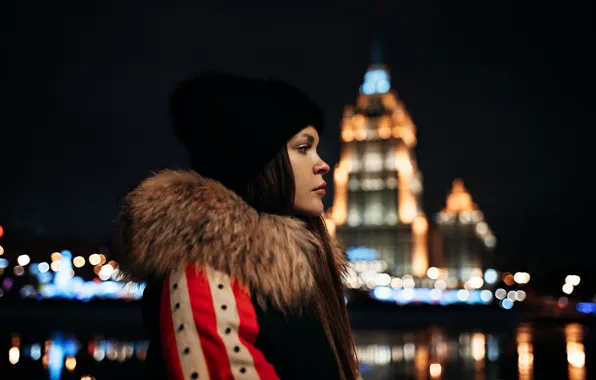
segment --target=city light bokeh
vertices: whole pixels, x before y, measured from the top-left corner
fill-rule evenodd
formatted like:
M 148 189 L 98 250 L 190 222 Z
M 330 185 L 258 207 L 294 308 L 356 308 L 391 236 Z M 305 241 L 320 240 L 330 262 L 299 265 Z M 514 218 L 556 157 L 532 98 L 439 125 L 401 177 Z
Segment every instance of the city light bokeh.
M 93 265 L 94 278 L 84 278 L 76 273 L 84 268 L 85 262 L 82 256 L 73 257 L 72 252 L 68 250 L 63 250 L 49 255 L 49 262 L 31 262 L 29 255 L 19 255 L 14 263 L 5 258 L 0 258 L 0 277 L 2 281 L 0 285 L 0 297 L 4 296 L 9 292 L 17 292 L 21 298 L 41 300 L 46 299 L 65 299 L 83 301 L 98 299 L 136 300 L 141 298 L 145 287 L 145 283 L 123 282 L 119 280 L 118 264 L 114 260 L 107 262 L 105 255 L 91 254 L 88 261 L 89 265 Z M 19 283 L 19 289 L 14 288 Z

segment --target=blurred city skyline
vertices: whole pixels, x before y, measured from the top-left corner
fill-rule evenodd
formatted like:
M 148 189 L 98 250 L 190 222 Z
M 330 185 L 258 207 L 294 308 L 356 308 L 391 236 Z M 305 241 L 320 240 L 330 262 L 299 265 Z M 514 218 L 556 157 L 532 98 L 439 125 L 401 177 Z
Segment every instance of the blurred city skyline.
M 339 128 L 343 107 L 354 102 L 368 64 L 373 34 L 366 3 L 354 2 L 328 8 L 301 3 L 301 8 L 220 8 L 194 5 L 140 8 L 127 1 L 116 6 L 45 4 L 30 10 L 24 3 L 2 12 L 8 28 L 2 74 L 5 86 L 0 139 L 3 153 L 0 198 L 0 223 L 8 234 L 19 232 L 51 238 L 74 237 L 108 242 L 120 195 L 156 169 L 187 166 L 185 154 L 170 132 L 165 106 L 167 94 L 178 81 L 207 68 L 253 76 L 276 76 L 306 90 L 326 111 L 327 125 L 320 152 L 331 165 L 339 160 Z M 493 5 L 469 2 L 429 6 L 384 2 L 381 21 L 384 61 L 391 69 L 392 85 L 412 116 L 418 132 L 417 159 L 423 174 L 424 208 L 432 215 L 443 208 L 453 180 L 461 177 L 499 239 L 497 253 L 505 264 L 528 270 L 588 270 L 594 263 L 590 238 L 591 225 L 579 222 L 593 213 L 591 129 L 593 85 L 589 10 L 505 4 Z M 247 117 L 247 127 L 258 128 L 258 109 Z M 324 201 L 331 206 L 332 194 Z

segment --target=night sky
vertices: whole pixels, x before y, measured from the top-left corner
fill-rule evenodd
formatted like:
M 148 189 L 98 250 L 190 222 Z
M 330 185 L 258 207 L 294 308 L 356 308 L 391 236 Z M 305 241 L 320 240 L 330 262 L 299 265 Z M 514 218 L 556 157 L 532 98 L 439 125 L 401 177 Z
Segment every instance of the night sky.
M 372 31 L 380 28 L 385 61 L 391 69 L 392 85 L 406 105 L 418 129 L 417 157 L 424 176 L 424 206 L 429 215 L 441 210 L 454 178 L 461 177 L 498 237 L 498 259 L 510 268 L 547 272 L 563 268 L 586 274 L 594 272 L 594 192 L 593 187 L 594 69 L 593 6 L 573 9 L 567 5 L 520 5 L 516 2 L 399 1 L 381 2 L 382 18 L 370 23 L 370 1 L 336 2 L 342 5 L 324 8 L 311 1 L 274 7 L 221 5 L 196 5 L 203 2 L 175 2 L 179 5 L 139 6 L 148 2 L 99 2 L 75 1 L 1 6 L 2 44 L 2 103 L 0 145 L 0 223 L 9 235 L 12 230 L 45 237 L 72 236 L 108 240 L 120 195 L 155 169 L 186 167 L 186 155 L 172 135 L 166 115 L 166 97 L 178 81 L 207 68 L 248 75 L 278 77 L 303 89 L 325 108 L 328 124 L 320 152 L 333 165 L 339 158 L 339 125 L 344 105 L 353 104 L 369 62 Z M 258 131 L 259 111 L 247 116 L 246 127 Z

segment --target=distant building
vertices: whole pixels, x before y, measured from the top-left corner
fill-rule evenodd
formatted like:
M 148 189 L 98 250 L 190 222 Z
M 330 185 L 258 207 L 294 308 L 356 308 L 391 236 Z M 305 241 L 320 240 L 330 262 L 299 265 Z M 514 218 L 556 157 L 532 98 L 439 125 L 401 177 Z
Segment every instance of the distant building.
M 404 105 L 391 87 L 389 68 L 382 62 L 379 45 L 374 45 L 372 61 L 365 75 L 355 105 L 345 106 L 341 128 L 341 147 L 340 160 L 334 171 L 335 191 L 333 205 L 325 215 L 328 229 L 348 251 L 354 270 L 349 279 L 350 287 L 369 289 L 391 285 L 393 289 L 434 288 L 439 292 L 448 289 L 476 290 L 485 286 L 484 276 L 492 261 L 491 251 L 496 243 L 495 237 L 460 179 L 455 180 L 445 208 L 434 217 L 436 224 L 430 225 L 422 206 L 423 176 L 417 164 L 415 149 L 417 143 L 416 128 Z M 468 297 L 462 292 L 461 298 Z
M 491 266 L 493 258 L 491 253 L 496 244 L 496 238 L 484 219 L 483 214 L 472 200 L 461 179 L 455 179 L 451 192 L 447 197 L 446 207 L 434 217 L 438 227 L 433 243 L 442 254 L 435 255 L 440 262 L 436 264 L 444 268 L 450 277 L 456 278 L 463 282 L 467 281 L 472 277 L 482 277 L 484 271 Z
M 338 239 L 347 247 L 369 247 L 378 251 L 380 259 L 386 262 L 390 272 L 397 274 L 412 274 L 418 277 L 425 276 L 428 268 L 428 254 L 427 241 L 428 223 L 421 206 L 422 184 L 422 175 L 417 165 L 414 151 L 416 144 L 416 129 L 403 103 L 399 100 L 395 91 L 391 89 L 389 69 L 381 62 L 379 45 L 373 47 L 373 59 L 365 75 L 355 105 L 345 107 L 341 129 L 342 142 L 340 162 L 335 170 L 335 192 L 333 205 L 329 215 Z

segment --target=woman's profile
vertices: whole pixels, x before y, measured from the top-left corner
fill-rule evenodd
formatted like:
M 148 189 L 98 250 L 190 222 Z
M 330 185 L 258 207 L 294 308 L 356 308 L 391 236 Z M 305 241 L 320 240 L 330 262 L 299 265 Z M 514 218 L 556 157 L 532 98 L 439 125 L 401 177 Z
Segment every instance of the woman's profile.
M 184 379 L 357 379 L 357 362 L 344 300 L 342 279 L 347 259 L 329 236 L 322 217 L 326 183 L 322 177 L 330 170 L 317 151 L 323 118 L 321 109 L 299 90 L 277 80 L 253 79 L 226 74 L 206 73 L 183 82 L 170 97 L 170 114 L 175 131 L 189 153 L 192 171 L 166 170 L 147 178 L 125 196 L 118 220 L 118 237 L 120 268 L 131 279 L 148 283 L 143 297 L 144 317 L 151 340 L 148 368 L 151 378 Z

